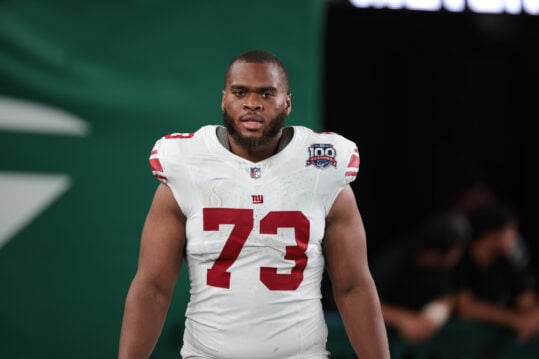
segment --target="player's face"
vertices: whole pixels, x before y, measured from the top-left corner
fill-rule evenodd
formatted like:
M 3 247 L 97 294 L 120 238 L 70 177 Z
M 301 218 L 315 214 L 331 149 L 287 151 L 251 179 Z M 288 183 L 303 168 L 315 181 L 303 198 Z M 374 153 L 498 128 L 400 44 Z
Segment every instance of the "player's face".
M 513 252 L 517 244 L 518 236 L 518 230 L 516 226 L 511 224 L 502 229 L 497 232 L 498 243 L 502 253 L 509 255 Z
M 229 70 L 222 96 L 223 121 L 234 141 L 239 145 L 247 149 L 254 150 L 272 141 L 278 135 L 291 108 L 290 94 L 282 77 L 282 73 L 277 65 L 270 63 L 250 63 L 236 62 Z

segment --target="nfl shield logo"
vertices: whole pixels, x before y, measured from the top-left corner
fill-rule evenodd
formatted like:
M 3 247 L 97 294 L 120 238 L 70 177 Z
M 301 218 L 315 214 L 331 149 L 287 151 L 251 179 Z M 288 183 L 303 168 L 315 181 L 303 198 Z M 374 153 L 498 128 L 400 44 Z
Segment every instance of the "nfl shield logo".
M 251 167 L 250 170 L 250 177 L 254 179 L 260 178 L 261 174 L 261 168 L 259 167 Z

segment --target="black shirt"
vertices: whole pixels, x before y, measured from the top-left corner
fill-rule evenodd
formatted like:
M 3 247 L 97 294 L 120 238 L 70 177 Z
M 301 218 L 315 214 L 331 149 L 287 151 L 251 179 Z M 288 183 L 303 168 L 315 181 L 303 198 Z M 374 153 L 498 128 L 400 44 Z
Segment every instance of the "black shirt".
M 439 267 L 441 268 L 422 267 L 417 264 L 416 256 L 418 251 L 411 240 L 403 239 L 391 244 L 371 260 L 371 271 L 377 287 L 379 295 L 382 301 L 412 309 L 418 310 L 431 301 L 453 292 L 456 288 L 453 273 L 450 269 Z
M 456 269 L 457 277 L 457 284 L 460 289 L 466 289 L 472 291 L 477 297 L 505 307 L 510 307 L 514 305 L 517 297 L 523 290 L 533 287 L 533 281 L 528 271 L 518 269 L 516 265 L 508 258 L 504 257 L 500 257 L 487 267 L 483 268 L 478 265 L 473 259 L 469 253 L 465 253 L 462 258 Z

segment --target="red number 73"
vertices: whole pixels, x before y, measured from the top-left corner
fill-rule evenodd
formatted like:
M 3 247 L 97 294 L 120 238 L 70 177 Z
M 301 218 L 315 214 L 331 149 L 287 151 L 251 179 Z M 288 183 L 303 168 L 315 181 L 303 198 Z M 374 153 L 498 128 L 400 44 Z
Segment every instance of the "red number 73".
M 308 259 L 305 253 L 308 245 L 310 229 L 310 223 L 303 213 L 296 211 L 271 211 L 260 220 L 260 234 L 276 235 L 279 228 L 293 228 L 296 245 L 286 246 L 284 259 L 293 260 L 295 264 L 290 273 L 282 274 L 277 273 L 277 268 L 271 267 L 260 267 L 260 279 L 269 290 L 296 290 L 303 279 L 303 275 Z M 233 228 L 223 247 L 221 252 L 211 268 L 207 269 L 207 285 L 229 289 L 231 274 L 228 270 L 237 259 L 249 235 L 253 229 L 254 217 L 252 209 L 217 208 L 203 208 L 203 231 L 218 231 L 221 224 L 232 224 Z

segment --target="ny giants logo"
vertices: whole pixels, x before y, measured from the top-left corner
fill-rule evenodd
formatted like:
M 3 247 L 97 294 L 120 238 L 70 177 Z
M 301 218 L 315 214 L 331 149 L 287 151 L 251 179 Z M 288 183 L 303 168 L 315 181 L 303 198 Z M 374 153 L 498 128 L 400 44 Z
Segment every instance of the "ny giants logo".
M 252 204 L 263 204 L 263 195 L 251 195 L 252 199 Z

